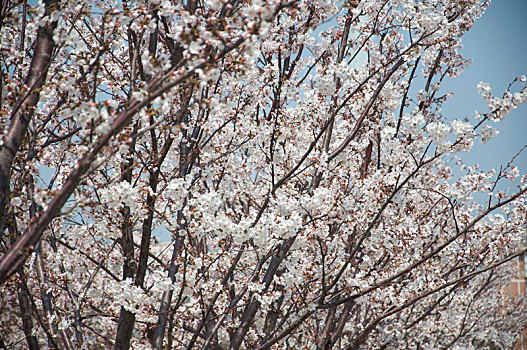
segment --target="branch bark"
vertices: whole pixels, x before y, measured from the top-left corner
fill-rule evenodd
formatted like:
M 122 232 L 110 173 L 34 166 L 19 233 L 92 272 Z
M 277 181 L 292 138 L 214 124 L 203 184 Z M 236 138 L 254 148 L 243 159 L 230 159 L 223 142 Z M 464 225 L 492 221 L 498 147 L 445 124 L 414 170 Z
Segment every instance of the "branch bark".
M 7 206 L 9 197 L 10 175 L 14 159 L 18 152 L 25 138 L 28 126 L 33 116 L 35 108 L 39 101 L 39 93 L 46 80 L 47 74 L 55 47 L 55 43 L 53 39 L 53 34 L 57 26 L 57 21 L 55 21 L 39 27 L 32 62 L 21 94 L 15 104 L 11 113 L 9 127 L 7 133 L 3 138 L 3 143 L 0 147 L 0 222 L 4 220 L 7 210 Z M 57 0 L 49 0 L 45 2 L 45 16 L 47 16 L 57 9 L 58 5 Z

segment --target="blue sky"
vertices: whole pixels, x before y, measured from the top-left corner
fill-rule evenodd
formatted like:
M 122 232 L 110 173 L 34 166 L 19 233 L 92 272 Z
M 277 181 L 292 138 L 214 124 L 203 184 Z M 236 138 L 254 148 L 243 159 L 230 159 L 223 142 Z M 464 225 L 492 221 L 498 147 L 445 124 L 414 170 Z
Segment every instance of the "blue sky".
M 500 97 L 512 80 L 523 74 L 527 75 L 527 0 L 494 0 L 484 15 L 476 21 L 475 25 L 463 38 L 463 55 L 474 62 L 457 78 L 446 81 L 443 87 L 455 93 L 454 97 L 445 106 L 443 110 L 448 119 L 468 117 L 470 121 L 474 123 L 475 110 L 482 112 L 489 111 L 479 96 L 476 86 L 480 81 L 488 82 L 491 86 L 494 94 Z M 527 142 L 527 103 L 510 113 L 502 122 L 489 124 L 500 131 L 499 135 L 486 144 L 476 143 L 473 151 L 463 156 L 466 165 L 479 163 L 482 170 L 499 169 L 501 165 L 505 165 Z M 521 174 L 527 173 L 527 149 L 513 162 L 519 169 Z

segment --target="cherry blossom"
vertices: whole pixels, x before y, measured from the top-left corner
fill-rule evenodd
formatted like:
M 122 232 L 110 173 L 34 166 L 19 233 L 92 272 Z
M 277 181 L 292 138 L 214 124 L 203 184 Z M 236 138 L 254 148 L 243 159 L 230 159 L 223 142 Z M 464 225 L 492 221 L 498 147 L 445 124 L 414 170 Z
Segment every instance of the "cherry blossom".
M 500 131 L 499 122 L 527 99 L 526 76 L 520 76 L 500 95 L 483 82 L 476 86 L 488 108 L 467 121 L 441 112 L 454 91 L 443 91 L 445 79 L 460 79 L 470 60 L 462 55 L 461 39 L 490 4 L 483 0 L 370 0 L 337 2 L 328 0 L 224 1 L 108 1 L 86 2 L 47 0 L 35 4 L 15 3 L 0 11 L 1 63 L 0 164 L 0 348 L 267 349 L 510 348 L 526 325 L 525 298 L 508 296 L 505 288 L 515 273 L 512 262 L 526 252 L 527 175 L 512 159 L 499 170 L 485 171 L 463 164 L 460 154 L 489 141 Z

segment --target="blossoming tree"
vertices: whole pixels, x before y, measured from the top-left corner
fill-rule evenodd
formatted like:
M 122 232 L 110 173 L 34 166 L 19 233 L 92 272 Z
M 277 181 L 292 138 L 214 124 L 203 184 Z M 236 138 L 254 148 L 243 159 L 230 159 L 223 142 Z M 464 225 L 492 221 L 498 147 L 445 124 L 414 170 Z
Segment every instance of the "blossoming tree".
M 496 132 L 491 125 L 527 99 L 525 78 L 517 78 L 502 95 L 494 95 L 486 83 L 477 86 L 489 108 L 470 121 L 457 120 L 440 112 L 451 93 L 440 88 L 443 81 L 458 76 L 469 62 L 460 53 L 460 38 L 483 12 L 489 1 L 471 0 L 365 0 L 361 1 L 301 0 L 74 1 L 48 0 L 32 5 L 25 1 L 4 0 L 0 10 L 1 59 L 0 164 L 0 347 L 55 348 L 255 349 L 302 348 L 332 349 L 509 347 L 526 322 L 525 303 L 505 298 L 503 286 L 509 276 L 507 262 L 522 253 L 520 241 L 526 234 L 527 180 L 511 162 L 495 173 L 463 166 L 458 154 L 489 140 Z M 484 202 L 473 198 L 477 192 L 487 197 Z M 502 183 L 514 190 L 500 191 Z

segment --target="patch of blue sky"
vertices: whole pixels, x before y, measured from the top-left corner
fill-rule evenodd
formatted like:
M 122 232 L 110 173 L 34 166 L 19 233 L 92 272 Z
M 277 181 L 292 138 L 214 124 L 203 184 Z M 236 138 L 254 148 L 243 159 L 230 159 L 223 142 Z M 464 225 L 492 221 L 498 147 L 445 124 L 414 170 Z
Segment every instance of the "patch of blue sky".
M 467 119 L 474 124 L 476 111 L 483 113 L 488 112 L 488 108 L 478 92 L 476 86 L 481 81 L 489 83 L 492 88 L 493 94 L 500 97 L 507 87 L 515 78 L 527 73 L 527 43 L 525 39 L 527 35 L 527 2 L 523 0 L 501 0 L 492 2 L 483 17 L 477 20 L 473 28 L 463 38 L 463 48 L 462 52 L 465 57 L 472 59 L 472 63 L 464 71 L 460 77 L 446 80 L 442 87 L 445 91 L 454 91 L 454 95 L 443 107 L 443 113 L 451 119 Z M 487 171 L 493 169 L 497 170 L 508 163 L 527 142 L 527 105 L 523 104 L 513 111 L 502 121 L 498 123 L 490 122 L 490 125 L 500 132 L 495 138 L 485 144 L 476 144 L 472 151 L 463 155 L 462 159 L 468 165 L 480 164 L 480 169 Z M 524 174 L 527 170 L 527 152 L 523 151 L 513 162 Z
M 514 79 L 527 73 L 526 59 L 527 55 L 527 23 L 525 19 L 527 15 L 527 2 L 523 0 L 501 0 L 492 2 L 483 16 L 477 20 L 474 26 L 462 39 L 463 45 L 462 54 L 473 61 L 463 72 L 461 76 L 454 79 L 445 79 L 441 91 L 454 91 L 453 97 L 443 105 L 442 112 L 448 120 L 459 119 L 466 119 L 474 125 L 476 112 L 483 113 L 489 112 L 488 108 L 477 90 L 477 84 L 482 81 L 490 84 L 493 95 L 500 97 Z M 477 141 L 470 152 L 460 154 L 460 158 L 467 167 L 478 164 L 479 170 L 487 172 L 494 169 L 497 173 L 514 158 L 512 165 L 517 167 L 522 175 L 527 172 L 527 150 L 523 149 L 527 142 L 527 105 L 523 104 L 513 111 L 500 122 L 486 122 L 500 133 L 485 144 Z M 519 178 L 515 181 L 501 180 L 495 189 L 514 192 L 519 182 Z M 477 193 L 473 197 L 480 202 L 487 204 L 489 197 L 487 193 Z M 459 168 L 454 167 L 454 177 L 463 175 Z M 519 85 L 515 83 L 511 92 L 516 92 Z

